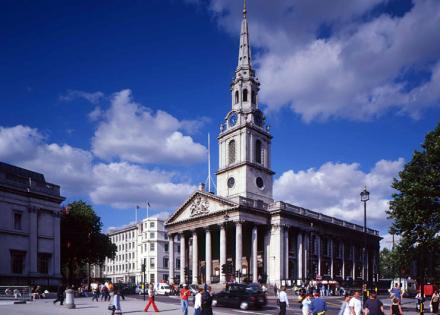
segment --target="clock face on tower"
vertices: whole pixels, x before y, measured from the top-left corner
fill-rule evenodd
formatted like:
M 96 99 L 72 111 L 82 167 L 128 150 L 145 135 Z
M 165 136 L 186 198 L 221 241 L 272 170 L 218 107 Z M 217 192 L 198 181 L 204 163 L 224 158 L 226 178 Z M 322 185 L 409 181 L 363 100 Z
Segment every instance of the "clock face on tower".
M 231 114 L 229 118 L 229 126 L 232 127 L 237 123 L 237 118 L 238 118 L 236 113 L 235 112 Z

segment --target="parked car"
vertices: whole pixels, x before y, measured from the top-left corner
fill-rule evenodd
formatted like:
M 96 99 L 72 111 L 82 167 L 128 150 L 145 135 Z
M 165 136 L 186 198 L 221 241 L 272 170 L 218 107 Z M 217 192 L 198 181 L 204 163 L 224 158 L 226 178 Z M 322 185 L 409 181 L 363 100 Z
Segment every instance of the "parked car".
M 170 295 L 171 291 L 171 287 L 166 283 L 157 283 L 154 288 L 155 294 L 160 295 Z
M 245 310 L 251 308 L 260 308 L 266 305 L 267 301 L 266 296 L 259 284 L 230 284 L 228 288 L 224 290 L 217 294 L 213 294 L 213 306 L 222 306 L 235 308 L 239 308 Z

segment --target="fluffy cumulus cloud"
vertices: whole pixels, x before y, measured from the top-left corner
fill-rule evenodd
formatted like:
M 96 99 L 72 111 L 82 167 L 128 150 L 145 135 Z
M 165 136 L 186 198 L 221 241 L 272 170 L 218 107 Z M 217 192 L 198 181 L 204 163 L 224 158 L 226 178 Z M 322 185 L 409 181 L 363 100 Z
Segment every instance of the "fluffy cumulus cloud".
M 166 112 L 160 111 L 154 112 L 133 101 L 130 90 L 123 90 L 113 95 L 110 109 L 103 114 L 104 118 L 99 124 L 92 141 L 92 150 L 96 156 L 107 161 L 117 158 L 121 160 L 137 163 L 186 163 L 199 162 L 205 158 L 207 151 L 204 146 L 196 142 L 189 136 L 183 134 L 181 130 L 187 130 L 198 126 L 197 122 L 185 121 L 180 121 Z
M 61 185 L 64 193 L 73 194 L 82 193 L 91 187 L 93 182 L 91 175 L 93 157 L 90 152 L 65 144 L 61 145 L 54 143 L 47 143 L 44 136 L 36 129 L 20 125 L 8 128 L 0 127 L 0 160 L 12 163 L 19 166 L 43 173 L 48 181 Z
M 251 42 L 261 49 L 255 58 L 262 84 L 261 99 L 271 111 L 287 105 L 306 121 L 336 117 L 355 119 L 371 118 L 391 110 L 417 117 L 426 108 L 440 106 L 440 71 L 440 2 L 436 0 L 426 0 L 414 1 L 412 8 L 402 16 L 392 16 L 386 13 L 376 14 L 378 5 L 385 5 L 386 1 L 379 0 L 343 1 L 275 0 L 271 1 L 257 0 L 249 3 Z M 222 26 L 234 35 L 238 34 L 240 14 L 240 2 L 231 0 L 211 0 L 210 8 Z
M 405 161 L 401 158 L 395 161 L 382 160 L 377 162 L 371 172 L 363 172 L 357 163 L 348 164 L 327 162 L 317 169 L 313 168 L 296 172 L 291 170 L 285 172 L 274 182 L 274 195 L 277 200 L 281 200 L 313 210 L 319 211 L 338 218 L 363 224 L 363 206 L 360 201 L 360 191 L 364 188 L 359 186 L 359 183 L 365 183 L 370 193 L 370 199 L 368 203 L 368 219 L 371 224 L 382 229 L 388 225 L 385 212 L 388 207 L 389 199 L 392 193 L 391 183 L 393 179 L 403 167 Z
M 110 204 L 115 207 L 120 208 L 133 208 L 137 205 L 144 204 L 147 200 L 157 208 L 165 209 L 176 206 L 186 198 L 192 192 L 197 188 L 188 183 L 176 183 L 173 179 L 174 177 L 172 173 L 156 170 L 149 170 L 127 163 L 123 162 L 121 163 L 99 164 L 94 168 L 94 176 L 97 180 L 97 184 L 95 189 L 90 195 L 93 201 L 98 204 Z

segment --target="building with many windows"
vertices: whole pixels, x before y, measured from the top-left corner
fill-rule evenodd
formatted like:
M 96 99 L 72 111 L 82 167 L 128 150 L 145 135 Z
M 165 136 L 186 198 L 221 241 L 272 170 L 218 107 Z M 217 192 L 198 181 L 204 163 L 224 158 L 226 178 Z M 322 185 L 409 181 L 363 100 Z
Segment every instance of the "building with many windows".
M 176 243 L 173 253 L 177 253 L 171 258 L 168 237 L 164 227 L 164 221 L 158 218 L 147 218 L 136 224 L 129 225 L 124 227 L 110 230 L 108 234 L 111 240 L 117 247 L 117 252 L 114 260 L 107 259 L 105 262 L 103 276 L 109 278 L 114 282 L 133 283 L 141 283 L 143 280 L 142 266 L 145 262 L 145 268 L 146 282 L 153 283 L 164 281 L 168 281 L 170 260 L 172 258 L 177 274 L 180 267 L 179 250 Z
M 179 239 L 181 260 L 180 269 L 180 282 L 205 283 L 224 283 L 232 278 L 280 285 L 309 280 L 330 279 L 342 281 L 372 281 L 378 274 L 379 245 L 380 237 L 377 231 L 295 205 L 273 199 L 273 178 L 271 149 L 272 136 L 264 114 L 259 108 L 258 99 L 260 84 L 252 64 L 246 6 L 243 11 L 237 67 L 230 88 L 232 105 L 221 124 L 218 138 L 219 152 L 219 168 L 217 172 L 217 194 L 204 191 L 203 186 L 192 194 L 167 220 L 166 225 L 169 236 L 169 248 L 175 248 L 175 241 Z M 224 265 L 233 266 L 232 274 L 221 273 Z M 175 266 L 170 265 L 170 278 L 175 279 Z
M 0 162 L 0 210 L 1 214 L 0 227 L 0 285 L 33 285 L 37 284 L 52 285 L 57 285 L 61 279 L 60 266 L 60 205 L 64 199 L 60 194 L 60 187 L 56 185 L 46 182 L 44 175 L 28 170 Z

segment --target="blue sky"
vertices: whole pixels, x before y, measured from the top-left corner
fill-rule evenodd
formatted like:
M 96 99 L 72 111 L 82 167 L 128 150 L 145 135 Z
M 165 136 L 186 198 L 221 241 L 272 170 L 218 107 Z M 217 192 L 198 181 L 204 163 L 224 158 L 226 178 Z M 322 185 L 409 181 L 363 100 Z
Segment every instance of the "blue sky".
M 236 65 L 242 2 L 236 0 L 184 1 L 2 1 L 0 13 L 0 94 L 0 160 L 43 172 L 50 181 L 60 184 L 68 201 L 83 198 L 92 203 L 102 219 L 106 228 L 125 224 L 133 220 L 135 206 L 150 201 L 153 214 L 173 210 L 206 176 L 206 135 L 210 131 L 212 140 L 213 170 L 218 166 L 216 139 L 220 124 L 230 107 L 229 85 Z M 371 188 L 369 222 L 385 234 L 388 223 L 384 219 L 392 179 L 421 144 L 425 134 L 439 123 L 440 111 L 440 3 L 436 1 L 398 1 L 364 0 L 348 4 L 343 1 L 277 1 L 249 0 L 248 13 L 255 68 L 261 81 L 260 106 L 266 112 L 273 136 L 273 168 L 276 173 L 274 192 L 276 198 L 349 220 L 362 222 L 359 193 L 365 183 Z

